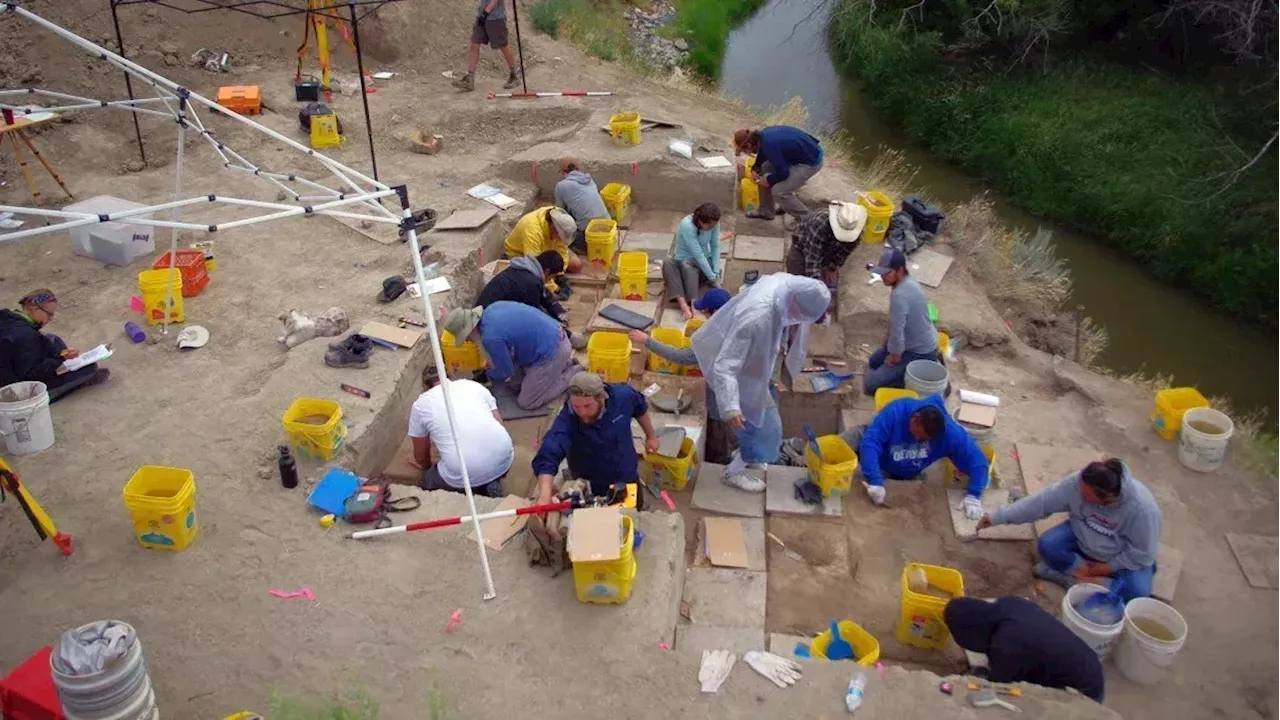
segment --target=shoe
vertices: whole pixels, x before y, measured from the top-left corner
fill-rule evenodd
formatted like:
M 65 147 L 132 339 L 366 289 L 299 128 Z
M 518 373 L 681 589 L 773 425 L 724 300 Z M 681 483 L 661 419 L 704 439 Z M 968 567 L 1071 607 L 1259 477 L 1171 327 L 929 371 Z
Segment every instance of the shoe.
M 330 343 L 329 350 L 337 350 L 346 348 L 362 354 L 367 354 L 372 348 L 372 340 L 368 337 L 358 333 L 354 333 L 339 342 Z
M 475 90 L 475 83 L 474 74 L 470 73 L 466 73 L 461 77 L 457 78 L 452 81 L 452 86 L 460 90 L 468 92 Z
M 759 212 L 747 212 L 745 217 L 752 219 L 756 219 L 766 221 L 771 221 L 775 219 L 775 215 L 769 215 L 767 216 Z
M 324 357 L 325 364 L 331 367 L 340 368 L 367 368 L 369 364 L 367 351 L 361 352 L 346 346 L 328 351 Z
M 726 484 L 744 491 L 752 493 L 764 493 L 767 484 L 763 478 L 763 465 L 748 464 L 742 473 L 726 474 L 721 480 Z
M 1033 568 L 1033 576 L 1059 585 L 1065 589 L 1070 588 L 1077 583 L 1072 577 L 1064 573 L 1057 571 L 1041 560 Z
M 507 80 L 503 85 L 504 89 L 513 89 L 521 85 L 521 81 L 517 71 L 511 71 Z
M 574 332 L 569 332 L 569 339 L 571 343 L 571 347 L 576 350 L 581 350 L 587 347 L 588 340 L 582 333 Z
M 555 279 L 558 288 L 555 294 L 556 298 L 561 301 L 565 301 L 571 297 L 573 291 L 568 282 L 567 278 L 561 276 Z

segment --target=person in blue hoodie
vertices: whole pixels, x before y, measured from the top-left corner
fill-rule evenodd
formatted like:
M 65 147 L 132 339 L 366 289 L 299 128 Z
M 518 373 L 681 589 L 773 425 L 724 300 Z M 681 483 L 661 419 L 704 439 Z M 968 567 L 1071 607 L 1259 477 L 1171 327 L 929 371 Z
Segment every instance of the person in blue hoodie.
M 1032 523 L 1059 513 L 1067 513 L 1066 521 L 1040 535 L 1037 546 L 1041 560 L 1032 571 L 1036 576 L 1067 587 L 1079 581 L 1111 587 L 1118 582 L 1117 592 L 1126 601 L 1151 595 L 1162 526 L 1162 513 L 1152 494 L 1118 458 L 1089 464 L 1041 491 L 984 516 L 979 522 L 979 529 L 995 525 Z
M 797 128 L 788 126 L 770 126 L 758 130 L 740 129 L 735 132 L 733 140 L 736 154 L 756 154 L 751 176 L 760 189 L 760 206 L 755 213 L 747 213 L 748 217 L 772 220 L 778 212 L 788 214 L 798 220 L 810 211 L 797 195 L 798 190 L 822 169 L 824 154 L 820 142 L 811 135 Z
M 885 478 L 900 480 L 917 479 L 931 464 L 946 457 L 969 478 L 963 509 L 967 518 L 978 521 L 983 515 L 981 497 L 988 483 L 988 460 L 975 441 L 946 411 L 943 399 L 936 394 L 921 399 L 903 398 L 890 402 L 876 414 L 870 424 L 849 429 L 840 436 L 857 452 L 867 495 L 876 506 L 884 505 L 886 496 Z

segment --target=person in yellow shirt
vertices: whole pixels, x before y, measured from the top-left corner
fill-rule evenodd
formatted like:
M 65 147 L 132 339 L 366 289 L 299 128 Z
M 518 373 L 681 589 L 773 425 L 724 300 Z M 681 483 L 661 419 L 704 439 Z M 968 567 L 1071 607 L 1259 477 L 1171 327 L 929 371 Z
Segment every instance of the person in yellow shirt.
M 570 251 L 568 245 L 573 239 L 577 227 L 573 217 L 558 207 L 543 207 L 526 214 L 518 221 L 504 242 L 504 251 L 507 258 L 526 256 L 535 258 L 544 251 L 552 250 L 561 255 L 567 273 L 576 273 L 582 270 L 583 260 Z M 547 280 L 547 288 L 553 293 L 559 290 L 556 280 Z

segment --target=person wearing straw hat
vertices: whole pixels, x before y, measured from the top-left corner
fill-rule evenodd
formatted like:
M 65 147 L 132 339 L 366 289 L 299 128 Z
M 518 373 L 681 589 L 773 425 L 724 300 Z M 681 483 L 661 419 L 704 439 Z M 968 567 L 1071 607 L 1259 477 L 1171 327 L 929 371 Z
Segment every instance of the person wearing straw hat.
M 544 407 L 565 392 L 573 375 L 582 369 L 574 359 L 571 345 L 565 328 L 543 312 L 523 303 L 499 301 L 486 307 L 454 308 L 447 316 L 443 329 L 449 332 L 458 346 L 469 340 L 476 341 L 486 356 L 488 363 L 487 377 L 494 382 L 509 382 L 518 394 L 516 402 L 521 409 L 530 410 Z
M 57 297 L 51 290 L 42 288 L 27 293 L 20 299 L 16 310 L 0 309 L 0 387 L 24 381 L 37 381 L 45 384 L 50 402 L 54 402 L 77 389 L 106 382 L 110 374 L 108 369 L 99 367 L 96 363 L 69 371 L 63 363 L 78 356 L 78 351 L 68 348 L 62 338 L 42 331 L 54 318 L 59 309 Z
M 940 362 L 941 357 L 938 351 L 938 334 L 928 314 L 928 301 L 920 285 L 910 276 L 905 255 L 897 248 L 885 248 L 877 264 L 868 264 L 868 270 L 879 276 L 882 282 L 891 289 L 889 304 L 889 329 L 885 344 L 870 356 L 863 381 L 864 394 L 873 397 L 877 389 L 884 387 L 902 388 L 905 384 L 906 367 L 913 361 L 922 359 Z
M 636 420 L 644 433 L 646 452 L 657 453 L 659 442 L 648 412 L 648 404 L 643 394 L 626 383 L 606 383 L 598 374 L 582 371 L 574 375 L 568 387 L 568 399 L 541 442 L 531 464 L 538 483 L 538 505 L 552 502 L 554 476 L 566 459 L 572 478 L 588 480 L 593 496 L 606 496 L 610 486 L 637 482 L 639 458 L 632 437 L 631 420 Z
M 581 258 L 570 251 L 568 245 L 573 241 L 577 228 L 574 218 L 567 212 L 557 207 L 548 206 L 537 209 L 521 217 L 504 241 L 504 254 L 509 258 L 524 256 L 536 259 L 544 251 L 552 250 L 558 253 L 564 262 L 565 272 L 578 273 L 584 264 Z M 547 288 L 552 292 L 559 291 L 558 280 L 547 281 Z
M 838 288 L 838 271 L 845 263 L 850 254 L 857 248 L 868 217 L 866 208 L 856 203 L 848 202 L 831 202 L 828 207 L 812 211 L 801 218 L 792 234 L 792 243 L 786 258 L 786 271 L 791 274 L 821 279 L 830 289 Z

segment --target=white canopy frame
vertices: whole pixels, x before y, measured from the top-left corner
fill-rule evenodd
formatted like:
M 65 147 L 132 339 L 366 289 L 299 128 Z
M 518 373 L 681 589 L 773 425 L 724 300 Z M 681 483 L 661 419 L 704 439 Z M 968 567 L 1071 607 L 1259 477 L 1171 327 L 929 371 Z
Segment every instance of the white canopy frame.
M 18 16 L 52 33 L 151 87 L 157 97 L 113 101 L 99 100 L 34 88 L 0 89 L 0 106 L 20 115 L 100 108 L 112 108 L 169 118 L 176 122 L 178 139 L 172 200 L 107 215 L 17 206 L 0 205 L 0 211 L 58 219 L 56 223 L 0 234 L 0 242 L 60 232 L 74 228 L 125 219 L 132 223 L 171 229 L 169 278 L 167 302 L 172 304 L 177 277 L 176 256 L 178 230 L 214 233 L 248 225 L 300 216 L 324 215 L 400 226 L 409 248 L 427 322 L 434 361 L 438 368 L 445 368 L 431 297 L 405 185 L 391 187 L 292 139 L 222 107 L 215 102 L 31 12 L 12 0 L 0 3 L 0 19 L 7 15 Z M 281 191 L 296 204 L 230 197 L 211 193 L 183 198 L 183 161 L 186 132 L 194 132 L 206 140 L 228 170 L 261 178 Z M 336 179 L 339 190 L 293 173 L 263 169 L 217 139 L 201 120 L 196 108 L 204 109 L 250 128 L 320 163 Z M 180 209 L 203 203 L 214 203 L 267 211 L 250 217 L 217 224 L 202 224 L 180 221 Z M 466 463 L 457 443 L 457 456 L 485 582 L 485 601 L 497 597 Z M 442 371 L 441 382 L 450 430 L 459 438 L 449 378 Z M 50 107 L 31 108 L 7 102 L 17 96 L 52 98 L 64 103 Z M 382 206 L 383 199 L 396 195 L 400 206 L 398 214 Z M 168 210 L 169 220 L 139 217 L 154 214 Z M 295 184 L 310 194 L 305 195 L 294 189 Z M 162 331 L 168 333 L 168 312 Z M 154 108 L 163 104 L 165 111 Z

